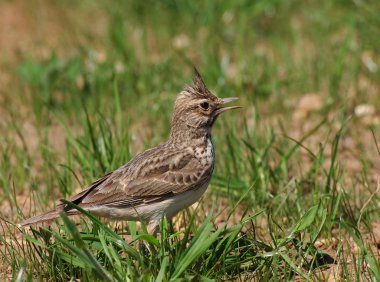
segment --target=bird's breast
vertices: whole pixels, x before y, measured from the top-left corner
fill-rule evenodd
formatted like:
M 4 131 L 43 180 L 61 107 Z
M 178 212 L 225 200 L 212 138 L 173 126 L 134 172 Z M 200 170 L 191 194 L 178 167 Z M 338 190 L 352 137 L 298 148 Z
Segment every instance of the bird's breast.
M 206 168 L 209 167 L 213 167 L 214 163 L 214 151 L 212 142 L 210 138 L 209 138 L 205 141 L 207 142 L 202 142 L 201 144 L 197 145 L 193 148 L 194 154 L 195 156 L 201 164 L 203 166 Z

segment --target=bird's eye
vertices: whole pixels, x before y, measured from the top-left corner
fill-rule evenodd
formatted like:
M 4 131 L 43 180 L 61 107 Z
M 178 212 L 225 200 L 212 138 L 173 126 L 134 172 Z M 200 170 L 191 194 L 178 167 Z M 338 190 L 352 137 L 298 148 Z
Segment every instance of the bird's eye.
M 200 104 L 201 108 L 205 110 L 208 110 L 209 106 L 209 103 L 208 102 L 204 102 Z

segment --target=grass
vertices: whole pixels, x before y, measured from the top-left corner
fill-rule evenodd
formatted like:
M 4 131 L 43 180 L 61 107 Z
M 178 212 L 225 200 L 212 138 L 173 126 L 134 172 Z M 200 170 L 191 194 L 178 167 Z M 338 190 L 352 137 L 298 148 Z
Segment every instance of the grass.
M 130 1 L 96 1 L 48 3 L 33 1 L 23 5 L 31 22 L 40 27 L 51 13 L 56 16 L 48 26 L 59 26 L 68 33 L 48 32 L 50 40 L 34 41 L 29 48 L 11 61 L 0 55 L 0 60 L 11 80 L 2 86 L 0 105 L 0 201 L 1 205 L 0 272 L 4 280 L 27 281 L 37 280 L 60 281 L 74 280 L 139 281 L 235 280 L 242 281 L 325 281 L 329 279 L 353 281 L 380 281 L 379 246 L 379 147 L 379 101 L 380 77 L 377 51 L 380 32 L 377 1 L 336 1 L 305 1 L 207 1 L 200 3 L 188 1 L 146 1 L 142 4 Z M 192 65 L 199 68 L 208 86 L 220 97 L 239 96 L 242 112 L 231 112 L 220 118 L 213 131 L 216 154 L 216 166 L 212 182 L 203 200 L 171 221 L 162 220 L 162 235 L 156 238 L 147 233 L 145 227 L 132 222 L 116 223 L 103 222 L 84 211 L 79 225 L 64 216 L 50 227 L 34 227 L 30 230 L 19 230 L 15 224 L 30 215 L 47 210 L 58 199 L 67 198 L 101 175 L 122 165 L 138 152 L 164 142 L 169 133 L 171 108 L 176 95 L 191 78 Z M 362 105 L 371 108 L 360 115 L 357 108 Z M 48 55 L 40 55 L 39 48 L 46 48 Z

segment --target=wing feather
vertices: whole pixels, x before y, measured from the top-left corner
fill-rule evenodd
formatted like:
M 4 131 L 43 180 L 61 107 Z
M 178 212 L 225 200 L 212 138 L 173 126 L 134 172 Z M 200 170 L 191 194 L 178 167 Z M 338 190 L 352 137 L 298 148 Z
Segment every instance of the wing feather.
M 133 158 L 128 164 L 96 181 L 85 190 L 70 200 L 84 207 L 88 207 L 98 205 L 116 206 L 120 207 L 131 206 L 136 206 L 147 201 L 154 201 L 170 195 L 179 194 L 197 187 L 201 177 L 206 173 L 211 177 L 212 167 L 204 168 L 196 157 L 187 151 L 177 150 L 165 151 L 165 155 L 159 150 L 154 151 L 149 150 Z

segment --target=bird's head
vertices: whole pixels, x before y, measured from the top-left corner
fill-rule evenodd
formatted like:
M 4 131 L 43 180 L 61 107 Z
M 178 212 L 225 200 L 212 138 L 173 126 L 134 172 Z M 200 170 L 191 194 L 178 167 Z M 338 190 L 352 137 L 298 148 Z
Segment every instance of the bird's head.
M 192 85 L 187 85 L 178 95 L 175 102 L 172 120 L 172 136 L 174 131 L 190 130 L 193 131 L 193 129 L 200 132 L 210 132 L 212 126 L 219 115 L 229 110 L 233 109 L 242 108 L 238 106 L 225 107 L 225 104 L 239 99 L 235 97 L 227 98 L 218 98 L 208 90 L 201 76 L 198 71 L 194 68 L 194 77 Z

